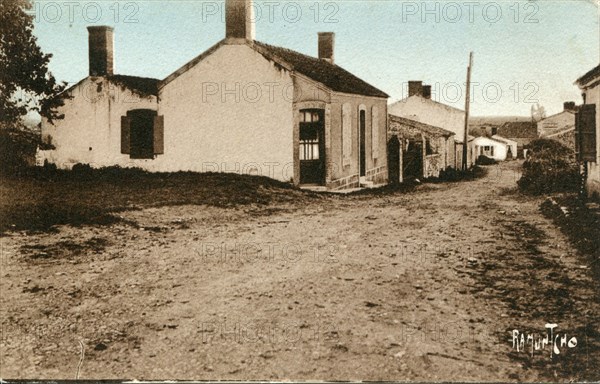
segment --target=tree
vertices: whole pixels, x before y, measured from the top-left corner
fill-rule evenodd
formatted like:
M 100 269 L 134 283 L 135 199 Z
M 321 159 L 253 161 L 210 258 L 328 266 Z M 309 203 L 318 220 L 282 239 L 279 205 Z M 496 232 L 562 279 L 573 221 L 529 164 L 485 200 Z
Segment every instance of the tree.
M 33 16 L 25 12 L 32 8 L 31 0 L 0 0 L 0 125 L 5 126 L 13 126 L 18 125 L 19 119 L 30 111 L 36 111 L 50 121 L 61 118 L 56 109 L 63 104 L 61 94 L 67 83 L 58 83 L 54 77 L 48 69 L 48 63 L 53 55 L 43 53 L 37 43 L 37 39 L 33 34 Z
M 531 110 L 532 121 L 537 123 L 538 122 L 546 118 L 546 114 L 545 109 L 544 107 L 539 105 L 539 103 L 534 104 L 536 105 L 532 105 Z

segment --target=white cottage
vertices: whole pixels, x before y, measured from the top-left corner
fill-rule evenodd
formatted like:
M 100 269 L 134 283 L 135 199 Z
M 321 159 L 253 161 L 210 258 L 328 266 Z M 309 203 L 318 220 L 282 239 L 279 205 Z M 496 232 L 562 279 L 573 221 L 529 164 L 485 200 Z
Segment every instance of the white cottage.
M 473 140 L 473 144 L 475 148 L 475 153 L 477 157 L 482 156 L 488 157 L 493 159 L 497 161 L 503 161 L 507 159 L 508 153 L 512 151 L 512 148 L 505 142 L 495 139 L 481 136 L 483 137 L 478 137 Z
M 339 189 L 387 182 L 387 94 L 365 82 L 334 63 L 334 33 L 318 33 L 318 58 L 255 41 L 251 0 L 226 0 L 226 37 L 163 80 L 117 75 L 113 74 L 113 29 L 109 27 L 89 27 L 89 44 L 90 74 L 66 92 L 70 95 L 61 111 L 66 117 L 53 125 L 44 120 L 41 135 L 56 149 L 40 152 L 41 159 L 65 169 L 82 162 L 97 167 L 112 166 L 137 167 L 150 171 L 236 172 L 262 175 L 300 185 Z

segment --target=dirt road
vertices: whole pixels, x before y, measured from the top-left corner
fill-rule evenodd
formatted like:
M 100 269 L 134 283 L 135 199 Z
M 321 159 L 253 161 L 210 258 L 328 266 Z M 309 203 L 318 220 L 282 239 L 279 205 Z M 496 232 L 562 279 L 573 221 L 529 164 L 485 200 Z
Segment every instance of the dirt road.
M 574 251 L 557 228 L 539 212 L 540 199 L 523 197 L 515 191 L 519 164 L 513 162 L 490 168 L 487 177 L 469 182 L 420 185 L 415 192 L 327 198 L 302 206 L 279 206 L 266 209 L 223 209 L 198 206 L 168 207 L 126 212 L 123 216 L 139 226 L 120 224 L 103 227 L 62 227 L 53 233 L 34 234 L 14 233 L 2 239 L 1 319 L 3 330 L 0 361 L 2 378 L 75 378 L 79 369 L 79 378 L 175 379 L 420 380 L 599 380 L 598 289 L 583 258 Z M 546 334 L 549 323 L 557 324 L 548 345 L 533 352 L 527 334 Z M 517 350 L 512 338 L 514 329 L 525 334 L 525 350 Z M 556 334 L 558 352 L 553 349 Z

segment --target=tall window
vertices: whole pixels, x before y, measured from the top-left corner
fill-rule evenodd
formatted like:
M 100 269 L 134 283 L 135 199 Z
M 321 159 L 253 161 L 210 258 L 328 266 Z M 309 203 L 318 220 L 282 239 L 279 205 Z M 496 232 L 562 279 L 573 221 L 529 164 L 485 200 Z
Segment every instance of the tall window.
M 319 160 L 319 140 L 318 129 L 313 126 L 307 126 L 300 130 L 300 160 Z M 305 111 L 300 111 L 300 123 L 316 123 L 320 122 L 320 117 L 317 112 Z
M 379 153 L 379 120 L 378 109 L 375 105 L 372 108 L 372 117 L 371 124 L 372 136 L 371 140 L 372 148 L 372 158 L 377 160 Z
M 164 127 L 163 116 L 157 116 L 157 112 L 153 110 L 143 109 L 129 110 L 126 115 L 121 117 L 121 153 L 125 154 L 129 154 L 131 159 L 153 159 L 155 155 L 164 153 Z
M 350 103 L 346 103 L 342 105 L 342 144 L 343 166 L 351 164 L 352 158 L 352 149 L 353 145 L 352 140 L 352 109 Z

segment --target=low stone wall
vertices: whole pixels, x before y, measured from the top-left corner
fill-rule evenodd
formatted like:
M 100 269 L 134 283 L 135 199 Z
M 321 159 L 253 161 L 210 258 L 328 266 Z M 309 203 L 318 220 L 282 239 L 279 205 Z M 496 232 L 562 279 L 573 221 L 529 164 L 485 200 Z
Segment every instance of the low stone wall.
M 327 189 L 334 190 L 338 190 L 351 188 L 355 188 L 359 187 L 359 175 L 353 175 L 343 178 L 334 180 L 330 182 L 326 185 Z

